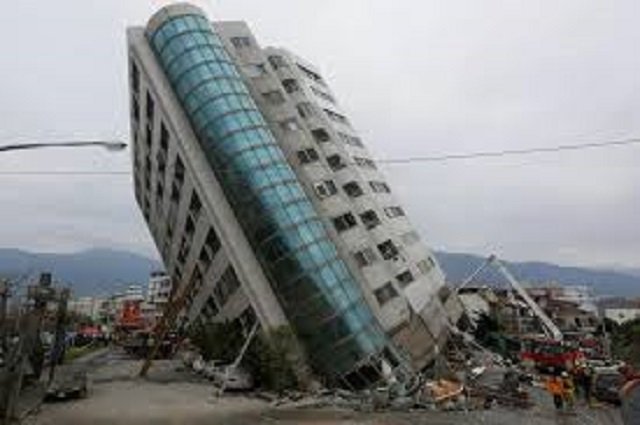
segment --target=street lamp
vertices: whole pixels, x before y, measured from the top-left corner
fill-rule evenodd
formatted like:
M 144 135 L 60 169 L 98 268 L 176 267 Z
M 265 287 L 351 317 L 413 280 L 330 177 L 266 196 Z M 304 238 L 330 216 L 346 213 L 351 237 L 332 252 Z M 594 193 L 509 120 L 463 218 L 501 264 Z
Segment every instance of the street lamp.
M 0 146 L 0 152 L 44 148 L 70 148 L 92 146 L 99 146 L 111 151 L 118 151 L 123 150 L 128 146 L 125 142 L 117 141 L 88 141 L 66 142 L 38 143 L 13 144 Z

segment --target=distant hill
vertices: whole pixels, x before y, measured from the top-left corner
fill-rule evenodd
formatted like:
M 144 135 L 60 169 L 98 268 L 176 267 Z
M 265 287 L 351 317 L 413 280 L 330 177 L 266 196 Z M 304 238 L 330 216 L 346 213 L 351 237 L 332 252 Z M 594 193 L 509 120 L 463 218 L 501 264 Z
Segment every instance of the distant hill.
M 102 249 L 94 249 L 73 253 L 32 253 L 15 249 L 0 248 L 0 276 L 15 278 L 26 275 L 36 277 L 40 272 L 47 271 L 53 273 L 54 280 L 60 281 L 70 286 L 76 296 L 95 295 L 111 293 L 117 290 L 118 286 L 134 283 L 146 284 L 151 271 L 161 269 L 162 265 L 158 262 L 138 254 L 125 251 Z
M 125 251 L 105 249 L 94 249 L 68 254 L 46 253 L 32 253 L 15 249 L 0 249 L 0 276 L 16 277 L 26 274 L 35 276 L 42 271 L 51 271 L 56 279 L 70 285 L 76 295 L 99 295 L 113 292 L 123 285 L 134 283 L 145 284 L 148 280 L 150 272 L 163 268 L 160 263 L 141 255 Z M 560 266 L 554 264 L 538 262 L 525 262 L 523 263 L 507 263 L 508 267 L 517 278 L 523 282 L 542 283 L 556 281 L 563 284 L 590 285 L 596 294 L 624 297 L 640 297 L 640 277 L 617 271 L 612 271 Z M 483 263 L 486 258 L 475 255 L 439 251 L 436 255 L 447 275 L 448 282 L 461 282 Z M 478 282 L 502 283 L 503 279 L 494 269 L 488 269 L 478 278 Z
M 539 283 L 545 283 L 553 281 L 568 285 L 586 285 L 592 287 L 595 294 L 600 295 L 628 297 L 640 297 L 640 276 L 617 271 L 561 266 L 555 264 L 540 262 L 504 262 L 516 278 L 522 282 Z M 485 261 L 485 257 L 470 254 L 441 252 L 435 253 L 447 276 L 447 281 L 451 283 L 457 283 L 461 282 L 472 273 Z M 493 268 L 489 268 L 478 277 L 478 282 L 489 283 L 503 283 L 505 279 Z

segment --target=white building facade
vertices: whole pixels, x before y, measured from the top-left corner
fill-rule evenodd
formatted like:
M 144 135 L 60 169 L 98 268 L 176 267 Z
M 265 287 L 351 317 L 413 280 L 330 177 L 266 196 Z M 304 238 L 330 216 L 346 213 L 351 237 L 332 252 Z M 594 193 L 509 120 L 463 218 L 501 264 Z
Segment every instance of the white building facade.
M 640 308 L 608 308 L 604 310 L 604 314 L 605 318 L 609 319 L 619 324 L 623 324 L 633 320 L 640 319 Z

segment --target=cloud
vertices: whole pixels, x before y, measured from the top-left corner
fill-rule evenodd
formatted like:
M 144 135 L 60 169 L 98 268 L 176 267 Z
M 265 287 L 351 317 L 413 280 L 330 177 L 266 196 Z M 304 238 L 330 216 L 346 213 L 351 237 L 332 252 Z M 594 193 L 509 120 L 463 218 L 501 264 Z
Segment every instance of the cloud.
M 319 65 L 376 158 L 391 158 L 623 139 L 640 135 L 640 57 L 637 53 L 639 3 L 632 0 L 603 3 L 596 0 L 530 2 L 466 1 L 434 2 L 365 0 L 312 2 L 247 0 L 239 2 L 196 1 L 217 20 L 247 20 L 263 44 L 285 46 Z M 640 160 L 637 146 L 616 149 L 445 163 L 424 163 L 384 167 L 393 188 L 430 245 L 446 249 L 486 253 L 498 250 L 504 257 L 590 265 L 612 264 L 639 267 L 640 237 Z M 71 138 L 128 138 L 125 26 L 143 23 L 164 1 L 94 1 L 64 0 L 53 3 L 27 0 L 12 3 L 0 18 L 0 137 L 2 141 Z M 2 246 L 66 251 L 96 245 L 124 247 L 155 256 L 155 250 L 132 197 L 132 187 L 127 177 L 34 177 L 0 175 Z M 0 170 L 130 169 L 128 155 L 93 151 L 31 152 L 1 156 Z

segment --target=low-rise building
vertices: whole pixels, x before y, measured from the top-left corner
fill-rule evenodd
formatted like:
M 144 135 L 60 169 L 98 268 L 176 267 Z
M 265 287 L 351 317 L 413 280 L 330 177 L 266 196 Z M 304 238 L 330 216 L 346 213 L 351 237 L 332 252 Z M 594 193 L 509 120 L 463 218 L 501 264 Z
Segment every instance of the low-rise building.
M 637 319 L 640 319 L 640 308 L 608 308 L 604 310 L 604 317 L 617 323 L 620 324 Z
M 74 298 L 68 301 L 68 306 L 67 308 L 68 312 L 77 314 L 88 318 L 92 320 L 98 320 L 99 318 L 101 306 L 103 300 L 98 298 L 90 297 L 77 297 L 79 298 Z
M 171 297 L 172 289 L 172 282 L 170 277 L 164 272 L 157 271 L 152 273 L 148 284 L 146 300 L 142 305 L 142 314 L 149 323 L 155 323 L 162 316 L 167 305 Z

